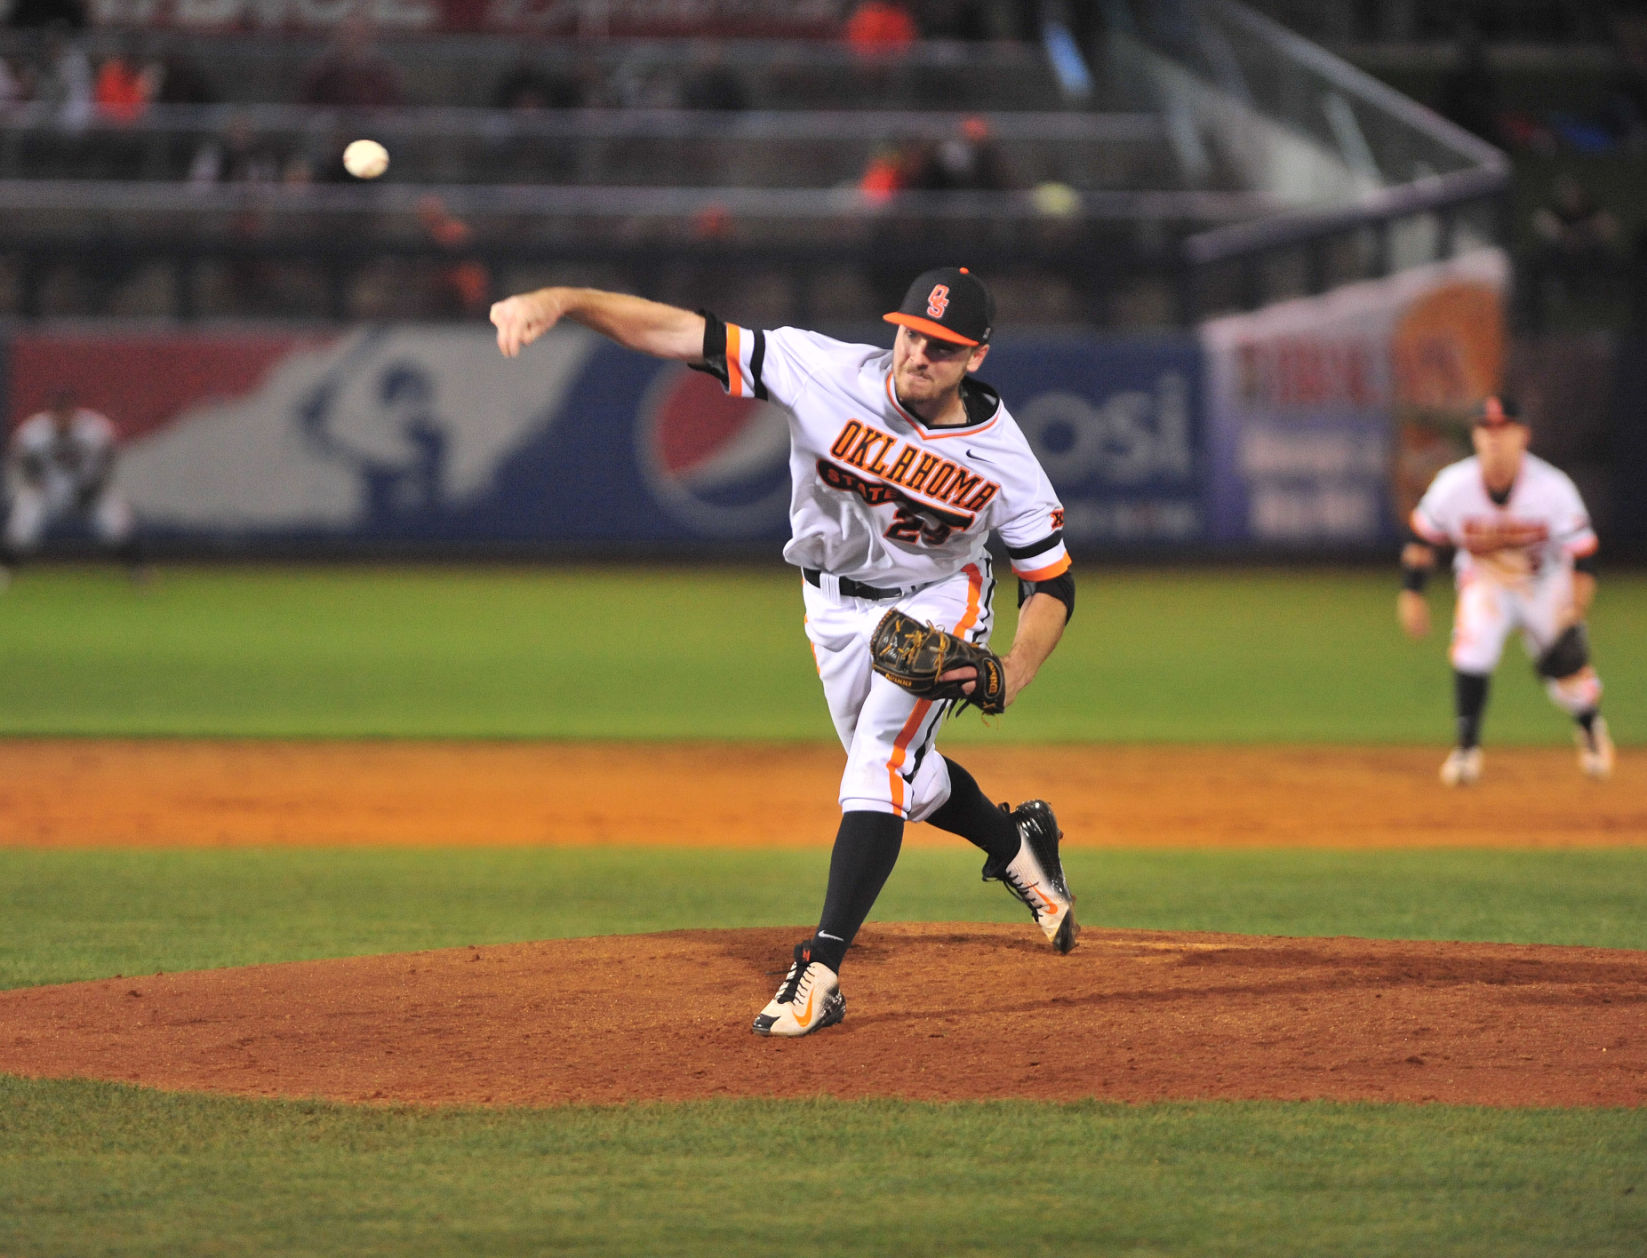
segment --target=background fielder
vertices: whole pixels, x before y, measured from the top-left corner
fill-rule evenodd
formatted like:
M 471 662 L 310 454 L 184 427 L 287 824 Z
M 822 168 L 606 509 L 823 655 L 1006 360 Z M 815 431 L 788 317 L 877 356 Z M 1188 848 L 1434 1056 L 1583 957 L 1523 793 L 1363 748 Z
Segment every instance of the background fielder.
M 49 524 L 65 514 L 79 513 L 86 519 L 96 538 L 129 566 L 134 576 L 141 575 L 141 561 L 133 511 L 114 485 L 117 440 L 114 425 L 101 413 L 79 406 L 71 390 L 59 390 L 47 409 L 25 419 L 12 435 L 7 451 L 6 476 L 10 505 L 0 546 L 0 584 L 9 580 L 12 570 L 37 548 Z
M 993 302 L 983 283 L 963 269 L 943 268 L 917 277 L 900 308 L 884 317 L 898 326 L 893 350 L 844 343 L 801 329 L 754 330 L 632 296 L 585 289 L 548 288 L 502 301 L 491 310 L 501 352 L 511 357 L 562 318 L 571 318 L 629 347 L 711 371 L 734 396 L 771 399 L 790 416 L 791 536 L 783 556 L 803 573 L 807 631 L 833 722 L 848 756 L 839 792 L 842 813 L 817 931 L 796 949 L 785 982 L 753 1023 L 758 1034 L 801 1036 L 841 1020 L 845 1010 L 838 977 L 845 954 L 896 862 L 905 820 L 923 820 L 964 837 L 985 851 L 984 877 L 1003 880 L 1060 952 L 1074 946 L 1077 928 L 1059 857 L 1057 821 L 1045 801 L 1030 801 L 1010 812 L 991 803 L 965 768 L 935 751 L 934 739 L 950 705 L 913 696 L 872 671 L 869 644 L 874 627 L 891 606 L 982 644 L 992 632 L 995 579 L 986 542 L 997 531 L 1011 554 L 1023 604 L 1015 641 L 1003 660 L 1009 705 L 1053 650 L 1074 607 L 1074 587 L 1062 534 L 1063 509 L 1018 427 L 993 389 L 970 376 L 984 361 L 993 324 Z M 971 679 L 967 668 L 945 677 Z
M 1413 538 L 1403 550 L 1404 587 L 1398 598 L 1398 619 L 1410 636 L 1420 639 L 1429 631 L 1429 612 L 1422 593 L 1439 548 L 1452 546 L 1458 594 L 1450 654 L 1455 679 L 1456 745 L 1442 766 L 1441 779 L 1448 787 L 1474 784 L 1482 772 L 1480 729 L 1491 677 L 1510 631 L 1518 628 L 1551 700 L 1574 718 L 1581 770 L 1597 779 L 1611 775 L 1615 752 L 1599 708 L 1602 685 L 1590 661 L 1584 624 L 1595 590 L 1593 559 L 1598 543 L 1582 499 L 1569 476 L 1527 451 L 1530 432 L 1514 404 L 1491 396 L 1474 412 L 1471 436 L 1477 453 L 1440 471 L 1411 515 Z

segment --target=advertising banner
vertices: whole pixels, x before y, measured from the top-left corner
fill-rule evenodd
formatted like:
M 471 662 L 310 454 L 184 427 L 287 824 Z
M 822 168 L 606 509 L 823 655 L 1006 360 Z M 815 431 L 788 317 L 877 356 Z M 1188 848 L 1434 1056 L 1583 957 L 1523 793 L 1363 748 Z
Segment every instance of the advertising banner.
M 310 336 L 258 333 L 23 334 L 9 345 L 8 401 L 13 423 L 70 384 L 82 403 L 109 415 L 124 437 L 118 480 L 151 537 L 212 544 L 318 541 L 422 547 L 507 545 L 780 542 L 788 535 L 788 429 L 784 412 L 769 403 L 729 398 L 712 376 L 625 351 L 581 327 L 560 327 L 515 361 L 501 358 L 490 329 L 406 325 Z M 1193 337 L 1109 340 L 1028 336 L 992 350 L 983 376 L 1000 389 L 1065 501 L 1071 544 L 1156 545 L 1199 541 L 1205 535 L 1205 462 L 1200 455 L 1199 349 Z
M 482 32 L 554 36 L 639 37 L 722 35 L 726 36 L 817 37 L 838 32 L 841 12 L 835 0 L 792 0 L 781 6 L 766 0 L 262 0 L 90 0 L 87 6 L 92 22 L 106 26 L 212 31 L 278 30 L 327 31 L 349 21 L 365 21 L 385 34 L 429 34 L 447 32 Z
M 1196 543 L 1206 539 L 1206 463 L 1202 451 L 1201 353 L 1194 336 L 1072 337 L 1006 341 L 993 348 L 980 375 L 999 388 L 1066 507 L 1066 537 L 1072 545 L 1133 547 Z
M 1435 471 L 1463 454 L 1461 418 L 1470 402 L 1501 387 L 1505 345 L 1504 301 L 1510 267 L 1502 250 L 1483 250 L 1442 263 L 1205 323 L 1201 329 L 1207 367 L 1206 424 L 1211 471 L 1209 524 L 1213 541 L 1305 548 L 1372 546 L 1391 539 Z

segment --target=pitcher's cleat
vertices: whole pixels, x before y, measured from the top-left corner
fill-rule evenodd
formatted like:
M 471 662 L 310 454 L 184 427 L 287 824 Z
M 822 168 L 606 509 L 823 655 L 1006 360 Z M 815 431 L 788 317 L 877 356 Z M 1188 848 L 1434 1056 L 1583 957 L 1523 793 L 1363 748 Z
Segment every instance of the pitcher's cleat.
M 1481 777 L 1483 756 L 1481 748 L 1477 746 L 1469 748 L 1455 748 L 1441 766 L 1439 777 L 1442 784 L 1448 788 L 1475 785 Z
M 1581 770 L 1586 776 L 1596 780 L 1605 780 L 1610 777 L 1614 767 L 1616 753 L 1605 719 L 1598 715 L 1593 720 L 1591 728 L 1587 733 L 1581 726 L 1575 732 L 1578 748 L 1578 757 Z
M 985 881 L 1001 879 L 1011 893 L 1029 908 L 1038 927 L 1060 953 L 1068 953 L 1075 945 L 1079 929 L 1073 912 L 1075 897 L 1070 893 L 1062 869 L 1058 846 L 1063 834 L 1049 805 L 1043 800 L 1031 800 L 1008 812 L 1021 838 L 1017 854 L 1003 865 L 987 860 L 982 871 Z
M 838 975 L 822 962 L 810 960 L 810 942 L 795 946 L 793 963 L 774 997 L 756 1017 L 752 1025 L 754 1033 L 768 1036 L 799 1037 L 841 1022 L 844 1016 L 845 1000 L 839 989 Z

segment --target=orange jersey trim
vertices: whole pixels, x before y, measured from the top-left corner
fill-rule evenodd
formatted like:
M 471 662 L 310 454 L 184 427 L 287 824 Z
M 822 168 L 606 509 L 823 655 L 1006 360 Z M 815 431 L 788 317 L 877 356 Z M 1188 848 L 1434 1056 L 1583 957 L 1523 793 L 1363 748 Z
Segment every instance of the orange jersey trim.
M 726 331 L 726 362 L 728 373 L 728 391 L 730 395 L 738 397 L 745 396 L 744 379 L 740 361 L 741 339 L 742 330 L 738 325 L 727 323 L 725 327 Z
M 1071 557 L 1066 554 L 1053 563 L 1043 568 L 1028 570 L 1014 568 L 1014 574 L 1024 580 L 1033 581 L 1047 580 L 1060 575 L 1071 567 Z
M 964 425 L 952 428 L 929 428 L 923 421 L 903 407 L 897 398 L 890 370 L 885 377 L 884 386 L 889 401 L 895 411 L 919 431 L 925 439 L 934 440 L 965 436 L 974 436 L 995 426 L 999 414 L 980 426 Z
M 905 783 L 899 771 L 908 758 L 908 748 L 919 730 L 932 706 L 932 701 L 923 699 L 919 701 L 897 737 L 888 765 L 890 797 L 893 809 L 898 816 L 906 818 Z M 957 636 L 964 635 L 978 621 L 981 611 L 982 573 L 978 565 L 967 565 L 964 570 L 969 580 L 967 609 L 952 631 Z

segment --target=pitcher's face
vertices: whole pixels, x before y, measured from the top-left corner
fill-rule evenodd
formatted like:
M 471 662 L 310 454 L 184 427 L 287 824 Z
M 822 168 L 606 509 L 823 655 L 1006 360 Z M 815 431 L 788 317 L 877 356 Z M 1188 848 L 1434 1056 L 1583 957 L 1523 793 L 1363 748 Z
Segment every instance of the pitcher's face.
M 893 352 L 893 376 L 899 397 L 906 403 L 926 404 L 953 394 L 966 374 L 981 365 L 988 351 L 988 346 L 969 346 L 936 338 L 904 326 L 898 327 Z

